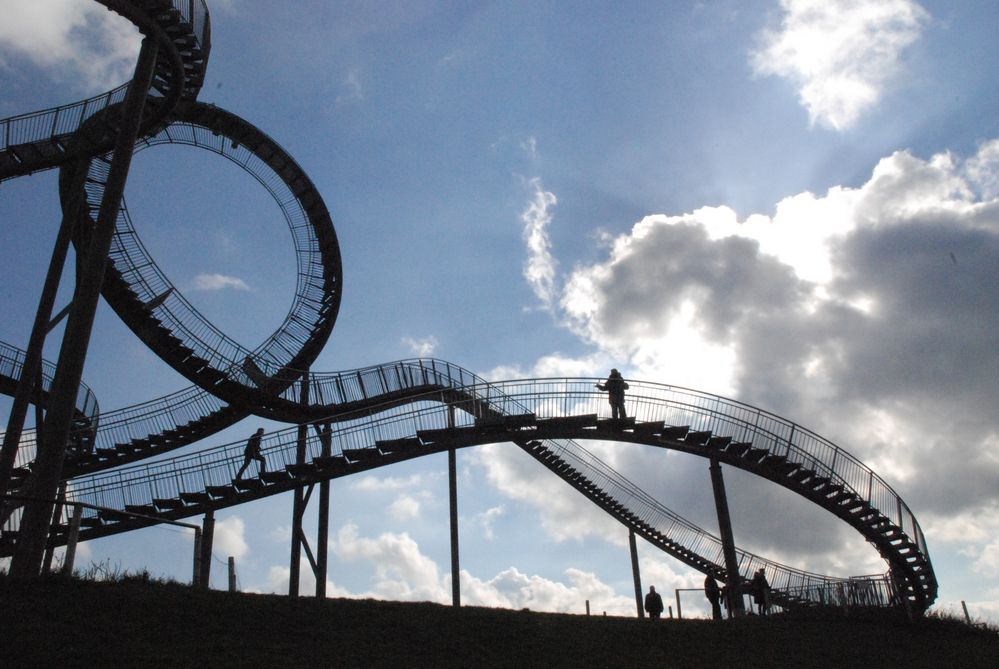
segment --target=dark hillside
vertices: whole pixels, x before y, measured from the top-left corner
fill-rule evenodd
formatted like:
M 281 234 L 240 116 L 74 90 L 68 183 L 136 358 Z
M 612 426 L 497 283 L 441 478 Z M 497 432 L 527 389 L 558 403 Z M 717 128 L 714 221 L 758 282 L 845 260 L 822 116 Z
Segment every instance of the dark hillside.
M 300 598 L 193 590 L 186 586 L 128 579 L 115 583 L 54 579 L 22 584 L 0 577 L 0 663 L 5 667 L 279 667 L 283 666 L 500 667 L 550 666 L 589 667 L 916 667 L 950 668 L 999 667 L 999 635 L 951 621 L 930 619 L 913 624 L 868 620 L 748 619 L 721 623 L 668 620 L 656 623 L 625 618 L 553 614 L 468 607 L 457 610 L 437 604 Z

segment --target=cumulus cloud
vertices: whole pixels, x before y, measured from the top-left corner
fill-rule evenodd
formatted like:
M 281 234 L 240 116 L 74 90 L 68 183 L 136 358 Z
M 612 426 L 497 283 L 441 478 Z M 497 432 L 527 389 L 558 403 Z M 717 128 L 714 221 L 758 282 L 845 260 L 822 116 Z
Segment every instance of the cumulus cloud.
M 398 522 L 403 522 L 419 518 L 424 504 L 432 499 L 432 495 L 426 491 L 422 491 L 414 495 L 404 494 L 397 497 L 389 506 L 388 510 L 391 517 Z
M 792 195 L 775 204 L 773 216 L 755 214 L 742 219 L 725 206 L 706 207 L 681 215 L 649 215 L 612 240 L 603 259 L 576 267 L 552 291 L 555 317 L 590 346 L 591 352 L 572 361 L 554 353 L 546 358 L 550 370 L 589 369 L 611 359 L 628 375 L 728 395 L 783 415 L 835 441 L 884 476 L 922 520 L 931 546 L 946 542 L 963 546 L 970 568 L 996 579 L 995 510 L 999 503 L 999 423 L 992 404 L 999 391 L 999 353 L 993 344 L 999 321 L 999 193 L 996 186 L 999 145 L 994 139 L 966 158 L 946 152 L 924 158 L 902 150 L 880 160 L 862 185 Z M 884 571 L 880 558 L 845 524 L 780 488 L 736 472 L 726 478 L 741 547 L 799 567 L 839 575 Z M 490 482 L 510 498 L 536 506 L 544 527 L 563 540 L 579 530 L 617 541 L 618 527 L 590 523 L 585 509 L 524 454 L 498 446 L 480 449 Z M 597 454 L 673 509 L 710 530 L 714 524 L 703 461 L 614 446 L 596 446 Z M 546 366 L 539 360 L 536 369 L 516 369 L 525 377 Z
M 243 519 L 237 515 L 217 521 L 215 525 L 213 543 L 213 552 L 226 556 L 231 556 L 237 559 L 245 557 L 249 553 L 249 548 L 245 538 L 245 525 Z
M 837 129 L 847 129 L 879 101 L 887 84 L 899 75 L 901 68 L 900 59 L 904 50 L 919 38 L 929 15 L 919 4 L 910 0 L 780 0 L 783 11 L 780 29 L 766 31 L 761 35 L 759 48 L 751 54 L 751 63 L 757 74 L 781 76 L 798 85 L 800 102 L 809 112 L 811 120 Z
M 80 95 L 92 94 L 112 88 L 130 79 L 138 52 L 141 35 L 131 23 L 91 0 L 34 0 L 30 2 L 5 3 L 0 29 L 0 67 L 13 67 L 16 59 L 22 59 L 49 72 L 56 80 L 75 87 Z
M 432 356 L 439 343 L 435 337 L 428 336 L 420 339 L 416 339 L 409 337 L 404 337 L 401 342 L 411 351 L 412 355 L 419 357 L 425 357 Z
M 245 281 L 239 278 L 216 273 L 202 273 L 193 278 L 193 290 L 211 291 L 229 289 L 249 291 L 250 287 Z

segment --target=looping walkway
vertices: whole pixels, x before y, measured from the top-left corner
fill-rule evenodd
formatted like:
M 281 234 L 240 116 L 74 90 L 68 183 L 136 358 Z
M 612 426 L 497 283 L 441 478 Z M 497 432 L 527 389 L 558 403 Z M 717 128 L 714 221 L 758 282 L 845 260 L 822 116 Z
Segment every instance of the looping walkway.
M 628 420 L 606 419 L 606 396 L 594 388 L 595 379 L 534 379 L 488 383 L 452 363 L 431 359 L 406 360 L 329 374 L 307 372 L 331 334 L 341 301 L 342 269 L 336 236 L 326 205 L 309 177 L 274 140 L 244 120 L 217 107 L 197 102 L 210 50 L 210 20 L 202 0 L 99 0 L 158 41 L 161 48 L 136 151 L 176 143 L 211 151 L 251 174 L 275 199 L 293 236 L 298 273 L 296 297 L 282 326 L 262 343 L 252 348 L 233 341 L 197 312 L 144 249 L 124 204 L 120 208 L 102 294 L 132 331 L 194 386 L 168 396 L 101 414 L 91 393 L 82 386 L 63 473 L 68 482 L 66 499 L 117 511 L 86 511 L 80 538 L 86 540 L 200 514 L 293 490 L 298 487 L 450 449 L 511 441 L 628 528 L 690 567 L 724 580 L 727 576 L 720 539 L 669 509 L 577 443 L 584 440 L 628 442 L 681 451 L 735 466 L 786 488 L 837 516 L 858 531 L 890 566 L 887 576 L 832 577 L 799 570 L 741 550 L 737 551 L 740 577 L 747 581 L 760 566 L 766 569 L 776 603 L 786 606 L 851 602 L 890 607 L 903 599 L 920 612 L 936 599 L 937 584 L 923 534 L 911 510 L 882 478 L 844 450 L 801 427 L 758 408 L 694 390 L 629 379 Z M 125 86 L 72 105 L 0 120 L 0 180 L 60 166 L 60 191 L 65 213 L 80 212 L 74 243 L 85 243 L 103 192 Z M 154 462 L 147 459 L 204 439 L 252 414 L 315 428 L 306 440 L 306 462 L 296 459 L 301 437 L 296 427 L 266 435 L 262 442 L 269 469 L 259 477 L 233 481 L 242 457 L 242 442 Z M 19 350 L 0 344 L 0 390 L 12 393 L 20 377 Z M 15 461 L 15 483 L 27 477 L 35 452 L 34 433 L 23 435 Z M 10 554 L 21 516 L 15 511 L 0 529 L 0 555 Z M 329 450 L 320 442 L 319 423 L 334 424 Z M 49 539 L 56 546 L 67 541 L 65 517 Z M 44 404 L 47 387 L 44 380 L 34 400 Z

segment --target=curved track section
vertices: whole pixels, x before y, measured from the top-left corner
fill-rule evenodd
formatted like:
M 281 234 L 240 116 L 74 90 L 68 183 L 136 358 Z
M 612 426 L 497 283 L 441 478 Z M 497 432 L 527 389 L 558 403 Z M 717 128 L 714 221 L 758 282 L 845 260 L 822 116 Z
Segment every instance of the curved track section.
M 453 364 L 435 360 L 412 360 L 329 374 L 309 374 L 308 369 L 330 336 L 340 304 L 342 274 L 338 245 L 327 208 L 308 176 L 274 140 L 232 113 L 195 101 L 204 78 L 211 37 L 207 10 L 201 0 L 99 0 L 159 43 L 160 49 L 137 150 L 164 144 L 183 144 L 211 151 L 246 169 L 275 198 L 292 233 L 298 266 L 296 297 L 281 327 L 257 348 L 243 347 L 215 328 L 179 292 L 144 249 L 122 204 L 102 293 L 129 327 L 170 365 L 196 385 L 170 396 L 99 416 L 84 397 L 66 472 L 70 479 L 66 499 L 111 509 L 87 514 L 81 539 L 95 538 L 281 493 L 300 486 L 448 449 L 500 442 L 514 443 L 636 533 L 695 569 L 725 579 L 720 540 L 669 510 L 582 447 L 575 440 L 625 441 L 678 450 L 723 461 L 782 485 L 835 514 L 859 531 L 890 565 L 890 578 L 837 579 L 809 573 L 740 551 L 740 577 L 745 580 L 761 565 L 767 569 L 779 604 L 829 603 L 859 582 L 869 603 L 886 605 L 903 598 L 922 611 L 935 599 L 937 586 L 922 533 L 909 508 L 881 478 L 840 448 L 777 416 L 723 398 L 669 386 L 631 381 L 630 401 L 638 420 L 618 421 L 599 418 L 606 401 L 591 379 L 530 380 L 489 384 Z M 76 228 L 76 244 L 86 241 L 102 196 L 117 127 L 116 112 L 126 87 L 76 104 L 0 121 L 0 180 L 60 165 L 60 192 L 67 215 L 84 212 Z M 232 481 L 243 452 L 241 443 L 153 463 L 103 470 L 190 444 L 252 414 L 295 423 L 336 423 L 326 445 L 318 430 L 308 439 L 306 463 L 296 461 L 297 428 L 268 435 L 264 446 L 271 470 L 255 479 Z M 9 552 L 19 516 L 13 513 L 0 540 L 0 553 Z M 30 467 L 31 437 L 22 441 L 18 465 Z M 65 541 L 64 526 L 49 538 L 56 545 Z
M 156 40 L 159 48 L 152 84 L 139 134 L 147 134 L 167 117 L 182 100 L 196 100 L 203 83 L 210 50 L 210 19 L 204 0 L 96 0 L 132 22 L 143 34 Z M 74 159 L 89 157 L 111 150 L 117 130 L 117 119 L 109 112 L 123 101 L 128 84 L 126 83 L 111 91 L 68 105 L 29 113 L 0 120 L 0 181 L 59 166 Z
M 335 323 L 341 296 L 342 268 L 336 236 L 326 205 L 310 179 L 286 151 L 264 133 L 241 118 L 212 105 L 193 103 L 183 105 L 158 134 L 140 140 L 137 151 L 164 144 L 185 145 L 213 152 L 235 163 L 262 184 L 279 206 L 294 242 L 298 270 L 295 300 L 280 328 L 256 349 L 248 349 L 222 333 L 190 304 L 143 247 L 124 205 L 120 209 L 102 293 L 125 323 L 168 364 L 199 386 L 230 403 L 252 409 L 255 413 L 285 420 L 298 419 L 301 402 L 280 395 L 304 372 L 323 348 Z M 70 209 L 76 196 L 81 196 L 89 213 L 99 209 L 110 164 L 100 155 L 88 161 L 65 164 L 60 179 L 64 211 Z M 79 249 L 94 221 L 88 217 L 74 241 Z
M 452 448 L 512 441 L 636 533 L 688 565 L 719 578 L 726 577 L 720 539 L 681 518 L 577 444 L 574 440 L 622 441 L 678 450 L 718 460 L 778 483 L 836 515 L 859 531 L 889 564 L 891 578 L 832 578 L 798 570 L 740 551 L 740 576 L 747 581 L 758 567 L 765 566 L 778 602 L 786 606 L 804 602 L 832 602 L 844 592 L 862 592 L 868 603 L 888 605 L 901 594 L 918 610 L 924 610 L 936 598 L 937 584 L 921 529 L 907 506 L 881 478 L 842 449 L 795 424 L 748 405 L 691 390 L 630 380 L 629 407 L 638 418 L 621 421 L 599 418 L 607 397 L 594 389 L 594 378 L 504 382 L 460 387 L 412 398 L 409 406 L 384 407 L 377 415 L 342 420 L 332 434 L 331 456 L 324 456 L 320 437 L 309 438 L 307 465 L 296 465 L 297 429 L 269 434 L 263 443 L 270 470 L 258 479 L 232 481 L 243 456 L 241 442 L 161 462 L 75 479 L 66 498 L 120 511 L 89 514 L 82 538 L 93 538 L 155 524 L 151 518 L 177 519 L 285 492 L 301 484 L 333 478 Z

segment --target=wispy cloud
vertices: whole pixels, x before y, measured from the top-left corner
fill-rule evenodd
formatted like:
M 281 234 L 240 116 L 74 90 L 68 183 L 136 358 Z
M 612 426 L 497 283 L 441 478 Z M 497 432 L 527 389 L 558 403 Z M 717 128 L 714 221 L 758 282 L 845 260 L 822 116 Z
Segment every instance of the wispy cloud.
M 534 178 L 529 183 L 534 191 L 532 199 L 520 217 L 523 228 L 523 237 L 527 247 L 527 258 L 524 265 L 523 273 L 534 293 L 546 309 L 551 309 L 556 295 L 556 261 L 551 252 L 551 244 L 548 232 L 548 227 L 552 219 L 550 210 L 557 202 L 556 196 L 542 188 L 540 179 Z
M 780 30 L 763 32 L 759 49 L 751 54 L 751 63 L 757 74 L 782 76 L 798 85 L 800 102 L 809 112 L 811 121 L 841 130 L 852 126 L 862 114 L 874 106 L 880 99 L 885 85 L 899 73 L 901 52 L 919 38 L 929 15 L 919 4 L 910 0 L 780 0 L 784 11 Z
M 246 282 L 239 278 L 216 273 L 204 273 L 196 276 L 193 281 L 193 290 L 211 291 L 227 289 L 232 289 L 248 291 L 251 290 L 249 286 Z
M 360 74 L 358 70 L 356 68 L 349 70 L 342 83 L 342 93 L 337 95 L 335 101 L 337 105 L 363 100 L 365 96 Z

